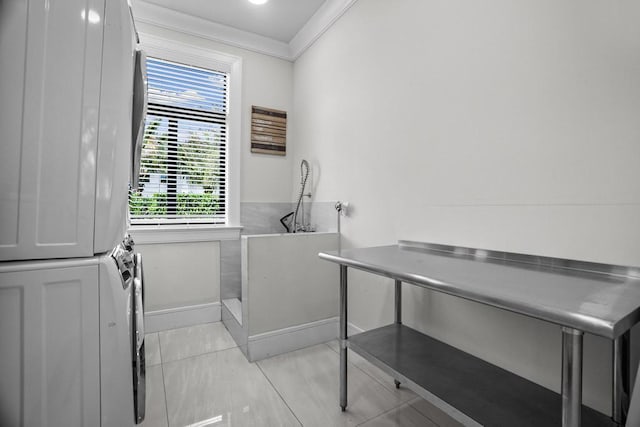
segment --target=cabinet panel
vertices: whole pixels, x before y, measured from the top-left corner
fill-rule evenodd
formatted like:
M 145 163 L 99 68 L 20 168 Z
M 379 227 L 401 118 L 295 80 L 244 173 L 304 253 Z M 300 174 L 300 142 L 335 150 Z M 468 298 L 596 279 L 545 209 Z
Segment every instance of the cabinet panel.
M 10 426 L 22 426 L 22 414 L 20 410 L 22 391 L 21 375 L 23 368 L 23 356 L 21 342 L 23 303 L 23 295 L 21 287 L 10 287 L 4 288 L 0 287 L 0 336 L 2 340 L 0 347 L 0 376 L 3 384 L 0 388 L 0 420 Z
M 0 2 L 0 77 L 0 127 L 2 134 L 2 141 L 0 148 L 0 248 L 4 245 L 15 246 L 17 242 L 18 210 L 18 197 L 20 185 L 20 150 L 22 114 L 23 107 L 22 98 L 22 93 L 24 81 L 26 44 L 27 0 L 8 0 Z
M 97 264 L 75 267 L 36 269 L 0 273 L 0 340 L 3 344 L 0 354 L 0 374 L 8 380 L 8 387 L 0 387 L 0 405 L 2 417 L 13 421 L 8 425 L 41 426 L 70 426 L 99 425 L 100 415 L 98 285 L 97 277 L 98 269 Z
M 0 161 L 0 202 L 2 218 L 0 229 L 0 260 L 15 260 L 93 256 L 93 238 L 97 143 L 102 47 L 104 0 L 73 0 L 54 2 L 39 0 L 18 3 L 14 0 L 1 3 L 2 23 L 9 22 L 7 43 L 0 43 L 0 51 L 3 75 L 1 108 L 7 115 L 0 124 L 8 123 L 8 139 L 4 141 Z M 14 37 L 19 47 L 8 47 Z

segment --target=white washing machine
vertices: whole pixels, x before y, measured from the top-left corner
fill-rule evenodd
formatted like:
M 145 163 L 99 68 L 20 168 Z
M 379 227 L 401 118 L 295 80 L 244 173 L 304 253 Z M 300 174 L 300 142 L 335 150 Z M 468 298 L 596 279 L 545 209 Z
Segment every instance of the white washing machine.
M 118 246 L 109 254 L 96 257 L 53 261 L 7 262 L 0 264 L 0 379 L 0 426 L 132 426 L 144 418 L 145 387 L 142 260 L 140 254 L 134 254 L 129 241 Z

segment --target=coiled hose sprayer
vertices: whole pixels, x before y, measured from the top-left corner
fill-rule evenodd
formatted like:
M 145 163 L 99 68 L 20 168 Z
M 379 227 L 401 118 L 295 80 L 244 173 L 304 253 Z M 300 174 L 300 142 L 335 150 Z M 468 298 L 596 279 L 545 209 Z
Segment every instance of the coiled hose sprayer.
M 300 166 L 301 178 L 301 187 L 293 217 L 291 231 L 292 233 L 296 233 L 299 230 L 304 231 L 304 208 L 302 203 L 302 199 L 305 194 L 304 193 L 305 187 L 308 179 L 309 173 L 309 165 L 307 161 L 303 159 Z M 297 225 L 297 221 L 298 213 L 301 209 L 302 213 L 302 224 L 299 228 Z M 310 194 L 307 195 L 310 196 Z

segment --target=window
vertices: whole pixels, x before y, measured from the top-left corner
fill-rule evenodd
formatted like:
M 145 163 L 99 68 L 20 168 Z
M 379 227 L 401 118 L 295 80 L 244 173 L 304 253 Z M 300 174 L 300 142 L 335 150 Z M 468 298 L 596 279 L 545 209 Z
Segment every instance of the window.
M 137 224 L 189 224 L 193 223 L 228 224 L 228 181 L 227 166 L 228 144 L 228 73 L 193 66 L 149 56 L 147 60 L 148 100 L 140 170 L 140 183 L 138 188 L 131 191 L 129 201 L 132 223 Z

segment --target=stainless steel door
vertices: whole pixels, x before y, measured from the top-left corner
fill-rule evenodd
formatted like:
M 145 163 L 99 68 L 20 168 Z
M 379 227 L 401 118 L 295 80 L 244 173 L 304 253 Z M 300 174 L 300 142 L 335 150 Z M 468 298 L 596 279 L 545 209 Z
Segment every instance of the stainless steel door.
M 135 269 L 134 267 L 133 289 L 132 296 L 133 300 L 132 305 L 133 309 L 132 314 L 132 344 L 133 358 L 132 362 L 133 372 L 134 410 L 136 424 L 140 423 L 144 420 L 145 414 L 145 398 L 146 392 L 145 369 L 144 323 L 143 292 L 143 276 L 142 255 L 137 252 L 134 256 Z

